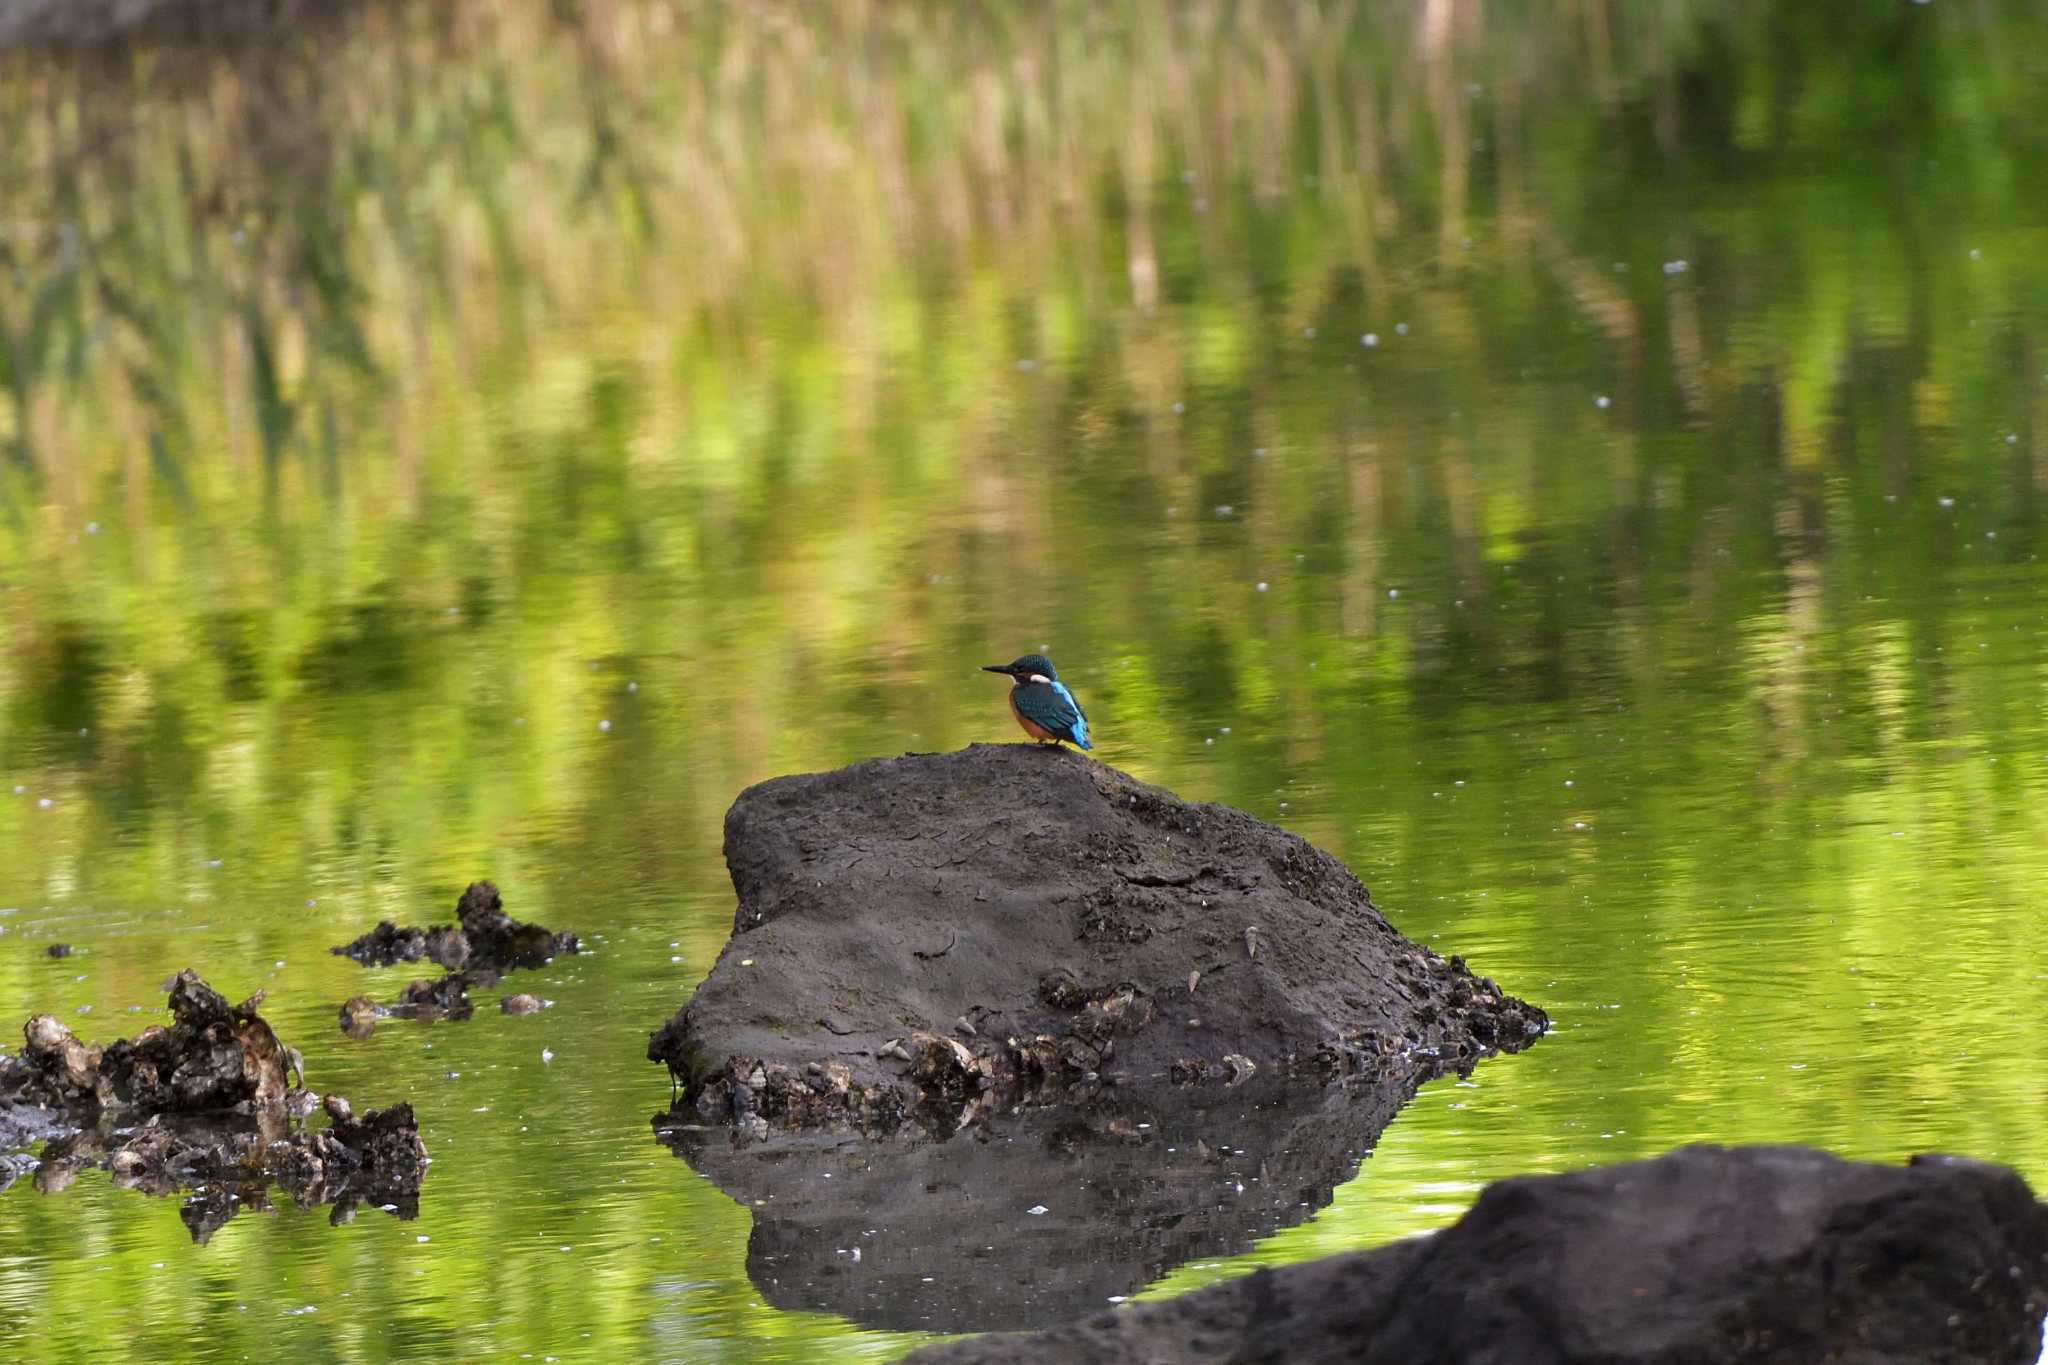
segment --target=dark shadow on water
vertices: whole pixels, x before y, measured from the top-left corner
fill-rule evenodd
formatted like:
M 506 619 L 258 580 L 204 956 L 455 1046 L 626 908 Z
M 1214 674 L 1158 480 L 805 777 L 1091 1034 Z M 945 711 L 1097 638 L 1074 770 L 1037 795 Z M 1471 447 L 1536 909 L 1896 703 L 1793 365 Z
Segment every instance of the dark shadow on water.
M 1085 1104 L 1022 1109 L 984 1120 L 941 1142 L 913 1127 L 878 1141 L 842 1133 L 775 1133 L 753 1142 L 727 1128 L 706 1128 L 682 1107 L 654 1117 L 656 1137 L 752 1213 L 747 1275 L 765 1300 L 778 1308 L 835 1313 L 865 1327 L 950 1333 L 1039 1328 L 1099 1309 L 1189 1261 L 1235 1255 L 1326 1207 L 1417 1088 L 1414 1083 L 1334 1085 L 1308 1090 L 1253 1083 L 1241 1087 L 1105 1092 Z

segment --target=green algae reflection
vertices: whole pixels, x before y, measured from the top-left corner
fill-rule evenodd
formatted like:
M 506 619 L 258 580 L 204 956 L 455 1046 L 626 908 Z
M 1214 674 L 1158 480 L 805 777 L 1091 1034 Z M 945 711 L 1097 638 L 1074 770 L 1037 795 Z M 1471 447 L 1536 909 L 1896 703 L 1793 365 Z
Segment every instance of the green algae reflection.
M 1045 645 L 1088 704 L 1105 762 L 1293 826 L 1350 860 L 1400 925 L 1552 1010 L 1554 1038 L 1420 1097 L 1327 1210 L 1235 1259 L 1181 1267 L 1155 1290 L 1441 1226 L 1493 1176 L 1647 1154 L 1686 1140 L 1800 1140 L 1887 1161 L 1933 1146 L 2008 1162 L 2046 1182 L 2048 630 L 2040 553 L 2048 468 L 2048 22 L 2037 5 L 1608 5 L 713 5 L 351 5 L 294 44 L 0 58 L 0 998 L 104 1038 L 135 1031 L 186 964 L 236 998 L 259 987 L 320 1088 L 419 1108 L 434 1158 L 418 1222 L 245 1213 L 196 1250 L 170 1207 L 86 1176 L 58 1195 L 0 1194 L 0 1345 L 18 1357 L 886 1360 L 910 1341 L 766 1306 L 745 1273 L 749 1216 L 650 1140 L 667 1083 L 638 1051 L 715 955 L 730 921 L 718 823 L 733 792 L 768 774 L 1009 735 L 979 663 Z M 486 874 L 518 915 L 582 933 L 595 953 L 510 982 L 556 1001 L 543 1015 L 340 1036 L 333 1006 L 402 983 L 325 954 L 381 917 L 425 921 Z M 991 1239 L 1028 1203 L 992 1197 Z

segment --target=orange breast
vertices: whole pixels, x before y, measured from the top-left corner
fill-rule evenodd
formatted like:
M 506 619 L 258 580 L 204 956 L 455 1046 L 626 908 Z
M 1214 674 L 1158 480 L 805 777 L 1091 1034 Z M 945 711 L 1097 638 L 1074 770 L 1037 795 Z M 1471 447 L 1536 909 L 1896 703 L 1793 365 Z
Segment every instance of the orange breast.
M 1057 740 L 1055 736 L 1023 715 L 1017 706 L 1015 688 L 1008 695 L 1009 704 L 1014 718 L 1027 735 L 1038 741 Z

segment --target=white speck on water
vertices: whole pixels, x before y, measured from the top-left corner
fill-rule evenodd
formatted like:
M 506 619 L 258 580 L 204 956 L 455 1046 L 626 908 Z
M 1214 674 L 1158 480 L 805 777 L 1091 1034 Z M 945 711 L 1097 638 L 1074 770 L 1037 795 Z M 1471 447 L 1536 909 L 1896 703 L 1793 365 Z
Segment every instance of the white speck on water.
M 24 794 L 26 790 L 25 784 L 16 784 L 13 788 L 13 792 L 16 794 Z
M 1937 498 L 1937 505 L 1942 508 L 1947 509 L 1955 507 L 1955 499 L 1950 496 L 1941 496 Z
M 1981 250 L 1976 248 L 1971 248 L 1968 253 L 1970 260 L 1981 260 Z M 1927 3 L 1927 0 L 1917 0 L 1918 3 Z
M 1566 779 L 1563 784 L 1565 788 L 1572 788 L 1574 785 L 1574 780 Z
M 79 737 L 87 737 L 90 733 L 89 728 L 81 727 L 77 733 Z
M 1593 401 L 1597 409 L 1606 410 L 1610 407 L 1611 401 L 1609 396 L 1602 394 L 1595 397 Z
M 1261 593 L 1267 592 L 1269 586 L 1267 582 L 1262 580 L 1256 584 L 1256 590 Z
M 678 955 L 672 955 L 670 960 L 672 965 L 679 964 L 683 961 L 682 957 Z
M 1217 505 L 1213 512 L 1218 519 L 1228 519 L 1234 516 L 1234 506 L 1227 504 Z
M 1213 745 L 1214 741 L 1214 737 L 1205 737 L 1204 741 L 1205 745 Z
M 1307 339 L 1312 340 L 1317 338 L 1317 329 L 1312 326 L 1303 328 L 1303 336 Z
M 601 732 L 608 732 L 611 728 L 611 721 L 608 719 L 601 719 L 598 723 L 598 727 Z
M 750 966 L 754 965 L 754 959 L 749 958 L 747 959 L 742 959 L 740 965 L 743 966 Z
M 1668 276 L 1673 276 L 1687 272 L 1690 268 L 1688 262 L 1682 258 L 1663 263 L 1662 270 Z
M 1032 358 L 1021 358 L 1015 362 L 1015 369 L 1021 373 L 1029 373 L 1035 371 L 1038 363 Z
M 524 717 L 516 717 L 513 723 L 514 723 L 515 727 L 523 727 L 526 722 Z
M 1585 830 L 1587 827 L 1586 823 L 1582 821 L 1575 821 L 1573 827 L 1577 830 Z
M 1128 1301 L 1128 1297 L 1123 1295 L 1108 1296 L 1107 1301 L 1114 1304 L 1120 1304 Z
M 1454 781 L 1454 787 L 1462 787 L 1465 785 L 1465 781 L 1461 779 Z
M 1404 322 L 1396 322 L 1394 330 L 1397 335 L 1404 336 L 1408 335 L 1409 331 L 1409 325 Z
M 1035 1205 L 1026 1211 L 1030 1216 L 1041 1216 L 1049 1212 L 1048 1207 L 1042 1205 Z
M 626 688 L 628 693 L 637 693 L 638 689 L 638 685 L 637 681 L 629 681 Z
M 1220 729 L 1220 733 L 1226 735 L 1230 734 L 1232 731 L 1232 727 L 1228 726 L 1222 726 Z
M 1171 411 L 1176 415 L 1185 413 L 1185 403 L 1177 401 L 1171 405 Z
M 1362 335 L 1360 339 L 1361 346 L 1368 348 L 1374 348 L 1378 346 L 1379 342 L 1379 337 L 1377 333 L 1368 332 Z
M 274 962 L 274 967 L 277 969 L 283 969 L 287 963 L 281 959 Z
M 316 899 L 309 898 L 306 902 L 307 908 L 316 908 L 318 903 Z
M 89 521 L 85 529 L 88 535 L 96 535 L 100 529 L 98 521 Z
M 45 797 L 39 799 L 38 804 L 39 808 L 46 810 L 51 809 L 54 803 L 51 798 Z
M 1387 595 L 1390 600 L 1398 599 L 1400 594 L 1398 589 L 1389 589 Z
M 567 1244 L 559 1246 L 559 1250 L 563 1253 L 568 1253 L 572 1251 L 572 1246 Z
M 223 864 L 223 860 L 219 858 L 208 859 L 206 865 L 210 868 L 220 868 Z
M 85 1015 L 91 1013 L 92 1007 L 90 1004 L 78 1006 L 76 1013 L 80 1015 Z
M 420 1235 L 416 1237 L 416 1243 L 424 1244 L 430 1242 L 430 1237 L 426 1235 Z
M 544 1064 L 551 1063 L 555 1055 L 552 1050 L 544 1047 L 541 1053 L 541 1059 Z

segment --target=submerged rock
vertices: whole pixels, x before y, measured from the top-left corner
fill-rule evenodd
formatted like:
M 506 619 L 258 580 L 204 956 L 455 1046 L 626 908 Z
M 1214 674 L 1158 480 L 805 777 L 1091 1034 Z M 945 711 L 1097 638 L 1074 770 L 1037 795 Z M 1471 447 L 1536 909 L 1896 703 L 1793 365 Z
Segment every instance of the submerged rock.
M 502 897 L 493 883 L 479 880 L 465 889 L 457 904 L 458 924 L 426 927 L 401 927 L 388 920 L 350 943 L 330 950 L 369 966 L 386 966 L 409 961 L 430 960 L 452 971 L 468 968 L 501 972 L 544 965 L 555 956 L 579 952 L 578 936 L 513 919 L 503 908 Z
M 1398 1086 L 1529 1044 L 1548 1025 L 1544 1013 L 1394 931 L 1351 871 L 1302 839 L 1228 807 L 1188 803 L 1075 753 L 979 744 L 957 753 L 865 762 L 836 772 L 780 778 L 744 791 L 727 815 L 725 851 L 739 900 L 732 938 L 692 1000 L 650 1039 L 649 1058 L 668 1065 L 698 1117 L 745 1127 L 843 1124 L 877 1132 L 912 1118 L 947 1133 L 979 1112 L 1107 1085 L 1238 1084 L 1252 1077 L 1321 1081 L 1361 1072 Z
M 1020 1109 L 990 1118 L 949 1141 L 934 1142 L 913 1125 L 870 1141 L 814 1129 L 753 1140 L 730 1127 L 705 1125 L 685 1107 L 655 1118 L 657 1137 L 751 1214 L 746 1274 L 765 1301 L 781 1309 L 838 1314 L 865 1327 L 951 1333 L 1036 1327 L 1093 1311 L 1114 1295 L 1129 1295 L 1188 1261 L 1236 1255 L 1274 1233 L 1314 1217 L 1348 1179 L 1411 1092 L 1361 1080 L 1304 1088 L 1276 1078 L 1237 1088 L 1107 1089 L 1089 1103 Z
M 335 1203 L 335 1221 L 344 1221 L 359 1200 L 372 1200 L 410 1217 L 426 1159 L 410 1109 L 406 1104 L 354 1118 L 345 1100 L 328 1096 L 329 1129 L 311 1132 L 294 1122 L 310 1108 L 314 1098 L 299 1085 L 297 1053 L 282 1044 L 258 1011 L 263 993 L 235 1006 L 189 970 L 168 982 L 172 1023 L 102 1046 L 84 1044 L 55 1016 L 37 1015 L 24 1025 L 24 1051 L 0 1064 L 0 1149 L 18 1150 L 37 1140 L 46 1143 L 39 1160 L 11 1162 L 13 1175 L 34 1167 L 36 1187 L 48 1194 L 63 1189 L 87 1166 L 105 1167 L 119 1186 L 156 1194 L 191 1191 L 183 1216 L 195 1239 L 203 1241 L 239 1208 L 264 1206 L 266 1188 L 275 1182 L 302 1206 Z
M 475 1011 L 468 990 L 497 984 L 505 971 L 543 966 L 556 956 L 579 952 L 578 936 L 515 920 L 503 910 L 501 895 L 493 883 L 482 881 L 470 884 L 457 903 L 458 924 L 418 928 L 381 921 L 374 930 L 330 951 L 373 967 L 420 960 L 432 961 L 447 969 L 442 977 L 410 981 L 394 1004 L 380 1005 L 365 996 L 353 997 L 341 1007 L 341 1030 L 353 1038 L 368 1037 L 381 1017 L 469 1019 Z
M 1901 1168 L 1849 1162 L 1805 1148 L 1693 1148 L 1649 1160 L 1566 1175 L 1515 1178 L 1492 1184 L 1449 1230 L 1385 1247 L 1264 1271 L 1169 1300 L 1130 1306 L 1049 1331 L 944 1344 L 908 1356 L 919 1365 L 1110 1365 L 1171 1360 L 1399 1365 L 1452 1360 L 1477 1365 L 1657 1365 L 1736 1360 L 1772 1365 L 1838 1360 L 1866 1365 L 2027 1365 L 2038 1357 L 2048 1292 L 2048 1214 L 2017 1175 L 2001 1166 L 1924 1156 Z

